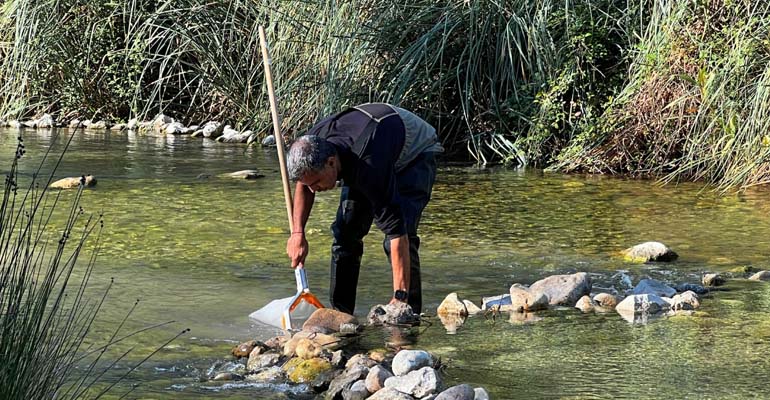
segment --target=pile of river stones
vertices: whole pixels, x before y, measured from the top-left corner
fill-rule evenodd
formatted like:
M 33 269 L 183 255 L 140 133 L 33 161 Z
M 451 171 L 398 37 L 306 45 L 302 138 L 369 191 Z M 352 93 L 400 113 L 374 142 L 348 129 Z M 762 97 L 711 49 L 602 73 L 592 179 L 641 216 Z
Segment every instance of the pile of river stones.
M 107 120 L 73 119 L 68 122 L 57 121 L 48 113 L 30 120 L 22 121 L 17 120 L 7 121 L 0 120 L 0 127 L 10 127 L 20 129 L 47 129 L 57 127 L 61 128 L 82 129 L 94 131 L 135 131 L 141 134 L 168 135 L 189 135 L 193 137 L 200 137 L 226 143 L 246 143 L 250 144 L 258 139 L 259 135 L 251 130 L 239 130 L 218 121 L 209 121 L 199 125 L 186 126 L 181 122 L 163 114 L 159 114 L 152 121 L 140 121 L 135 118 L 125 123 L 118 123 L 114 124 Z M 261 140 L 262 146 L 275 146 L 275 139 L 273 135 L 268 135 Z
M 668 315 L 691 315 L 700 305 L 701 297 L 727 282 L 724 276 L 716 273 L 708 273 L 703 275 L 700 283 L 683 282 L 672 286 L 658 280 L 646 278 L 640 280 L 633 288 L 622 295 L 616 289 L 610 292 L 605 290 L 593 291 L 591 278 L 585 271 L 572 274 L 550 276 L 535 282 L 528 286 L 515 282 L 506 294 L 486 297 L 482 298 L 481 307 L 476 306 L 471 300 L 461 300 L 456 293 L 450 293 L 438 307 L 437 313 L 448 332 L 453 334 L 468 316 L 482 314 L 496 318 L 500 312 L 508 312 L 511 323 L 527 323 L 539 321 L 538 311 L 562 307 L 576 308 L 585 313 L 594 312 L 616 312 L 624 319 L 632 323 L 647 323 L 650 317 Z M 630 262 L 667 262 L 676 260 L 679 256 L 664 244 L 657 242 L 646 242 L 627 249 L 622 252 L 623 259 Z M 770 281 L 770 271 L 759 271 L 747 278 L 757 281 Z
M 303 325 L 301 331 L 271 338 L 264 342 L 253 340 L 245 342 L 233 348 L 232 353 L 238 360 L 213 369 L 205 379 L 215 381 L 242 381 L 264 384 L 280 385 L 288 382 L 299 385 L 306 385 L 309 393 L 317 393 L 319 398 L 327 399 L 360 400 L 366 399 L 381 400 L 431 399 L 438 400 L 479 400 L 490 399 L 485 389 L 462 384 L 446 388 L 441 382 L 441 361 L 426 351 L 398 347 L 357 353 L 354 345 L 363 327 L 354 316 L 331 309 L 320 309 L 315 311 Z M 398 329 L 407 329 L 419 320 L 408 305 L 400 303 L 374 306 L 367 317 L 367 325 L 394 327 Z

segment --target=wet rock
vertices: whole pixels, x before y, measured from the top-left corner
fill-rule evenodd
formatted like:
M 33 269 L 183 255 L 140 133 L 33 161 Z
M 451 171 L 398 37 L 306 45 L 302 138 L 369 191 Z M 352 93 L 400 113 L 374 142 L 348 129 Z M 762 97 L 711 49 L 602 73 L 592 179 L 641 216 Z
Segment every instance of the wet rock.
M 335 350 L 341 346 L 341 340 L 338 338 L 333 336 L 320 333 L 301 331 L 296 334 L 289 340 L 285 344 L 283 348 L 283 354 L 289 358 L 295 354 L 297 346 L 302 339 L 310 339 L 314 345 L 320 348 L 330 350 Z
M 220 122 L 216 121 L 211 121 L 204 124 L 201 130 L 202 136 L 207 138 L 214 139 L 222 135 L 224 127 Z
M 438 317 L 440 321 L 445 328 L 448 334 L 452 334 L 456 333 L 458 328 L 463 325 L 467 317 L 465 315 L 455 314 L 439 314 Z
M 581 297 L 576 304 L 575 307 L 585 313 L 593 311 L 597 305 L 596 304 L 590 297 L 591 296 L 586 295 L 586 296 Z
M 216 139 L 217 142 L 232 143 L 246 143 L 251 135 L 252 135 L 252 131 L 248 130 L 241 132 L 237 130 L 233 129 L 227 124 L 223 130 L 223 134 Z
M 475 392 L 473 387 L 467 384 L 461 384 L 459 385 L 453 386 L 443 391 L 436 396 L 434 400 L 475 400 Z
M 238 358 L 244 357 L 248 357 L 254 348 L 258 346 L 259 342 L 255 340 L 251 340 L 242 343 L 232 349 L 231 352 L 232 355 Z
M 241 375 L 235 373 L 229 372 L 221 372 L 216 375 L 212 380 L 215 381 L 239 381 L 244 379 L 245 378 Z
M 370 393 L 374 393 L 384 388 L 384 381 L 393 376 L 393 374 L 381 365 L 377 365 L 371 368 L 365 379 L 365 384 L 366 388 Z
M 453 292 L 453 293 L 448 294 L 438 307 L 437 312 L 438 315 L 469 315 L 465 305 L 458 297 L 457 293 Z
M 608 293 L 597 293 L 593 298 L 594 303 L 598 306 L 603 308 L 610 309 L 614 309 L 622 299 L 621 297 Z
M 362 379 L 369 373 L 369 369 L 358 364 L 356 367 L 347 369 L 341 374 L 332 380 L 329 386 L 329 388 L 324 395 L 324 399 L 332 400 L 337 398 L 342 395 L 343 390 L 351 387 L 353 383 Z
M 126 125 L 121 123 L 119 123 L 114 125 L 108 130 L 113 131 L 122 131 L 126 129 Z
M 474 399 L 477 400 L 490 400 L 490 398 L 488 393 L 484 388 L 480 387 L 474 389 L 475 395 Z
M 352 315 L 343 312 L 328 308 L 324 308 L 320 309 L 317 309 L 305 322 L 302 327 L 302 331 L 325 333 L 335 333 L 340 331 L 340 326 L 343 324 L 353 324 L 358 325 L 358 320 Z
M 291 339 L 292 335 L 285 335 L 281 336 L 276 336 L 264 342 L 264 345 L 270 349 L 279 350 L 283 350 L 286 343 Z
M 623 251 L 623 255 L 626 261 L 633 262 L 670 262 L 675 260 L 679 257 L 676 253 L 665 245 L 659 242 L 646 242 L 627 249 Z
M 395 389 L 403 393 L 409 394 L 418 398 L 422 398 L 429 395 L 437 392 L 441 385 L 441 381 L 437 372 L 432 368 L 427 366 L 418 370 L 412 371 L 405 375 L 401 376 L 396 376 L 389 378 L 385 381 L 385 387 Z
M 17 120 L 12 120 L 8 122 L 8 125 L 9 127 L 18 129 L 22 127 L 23 125 Z
M 756 273 L 750 277 L 749 278 L 750 280 L 763 281 L 770 281 L 770 271 L 764 270 Z
M 281 359 L 281 355 L 276 353 L 266 353 L 264 354 L 250 355 L 247 364 L 247 371 L 256 371 L 265 368 L 274 366 L 278 364 Z
M 433 359 L 429 352 L 422 350 L 402 350 L 397 353 L 392 362 L 392 371 L 397 376 L 402 376 L 412 371 L 414 371 L 424 367 L 433 365 Z
M 32 128 L 33 129 L 37 128 L 37 121 L 35 120 L 27 120 L 29 121 L 24 121 L 23 120 L 22 125 L 28 128 Z
M 358 380 L 352 384 L 349 388 L 343 389 L 342 396 L 343 400 L 362 400 L 366 399 L 369 395 L 369 393 L 363 380 Z
M 547 309 L 549 304 L 549 299 L 548 295 L 541 291 L 533 291 L 522 285 L 518 284 L 513 284 L 509 289 L 511 304 L 511 311 L 518 312 L 529 312 Z
M 697 294 L 691 291 L 688 291 L 683 293 L 675 295 L 670 302 L 670 308 L 675 311 L 684 310 L 693 310 L 699 307 L 700 305 L 699 299 Z
M 498 311 L 512 311 L 512 300 L 510 294 L 505 294 L 503 295 L 494 296 L 486 297 L 482 298 L 482 310 L 489 310 L 494 308 Z
M 667 302 L 659 296 L 652 294 L 642 294 L 640 295 L 630 295 L 617 305 L 616 310 L 620 313 L 644 313 L 653 314 L 669 308 L 669 303 Z
M 716 273 L 711 273 L 709 274 L 705 274 L 702 279 L 702 284 L 707 287 L 712 287 L 721 286 L 725 284 L 726 280 L 720 275 Z
M 412 396 L 402 393 L 395 389 L 391 388 L 385 388 L 373 394 L 373 395 L 368 398 L 370 400 L 413 400 Z
M 464 299 L 463 302 L 469 315 L 473 315 L 478 314 L 482 312 L 482 309 L 480 308 L 470 300 Z
M 301 338 L 297 343 L 295 349 L 295 353 L 297 357 L 305 359 L 310 359 L 318 357 L 321 353 L 321 347 L 317 345 L 311 340 L 306 338 Z
M 107 122 L 103 120 L 98 120 L 100 121 L 93 122 L 89 124 L 86 128 L 90 130 L 105 130 L 110 126 Z
M 81 122 L 78 118 L 71 120 L 68 125 L 69 128 L 74 129 L 81 128 L 82 126 Z
M 205 180 L 210 178 L 213 176 L 209 173 L 202 173 L 196 176 L 197 181 L 198 180 Z
M 95 177 L 91 175 L 87 175 L 87 176 L 63 178 L 52 183 L 49 187 L 57 189 L 70 189 L 79 187 L 80 184 L 83 183 L 85 187 L 91 187 L 95 186 L 97 182 Z
M 274 135 L 268 135 L 268 136 L 264 138 L 261 142 L 261 145 L 267 147 L 277 146 L 276 145 L 276 140 Z
M 357 367 L 362 366 L 368 369 L 378 364 L 376 361 L 371 359 L 368 355 L 364 354 L 355 354 L 346 362 L 345 366 L 346 370 L 352 370 Z
M 126 127 L 127 130 L 136 130 L 139 122 L 137 118 L 133 118 L 129 120 L 125 127 Z
M 41 116 L 36 122 L 37 127 L 43 129 L 51 128 L 54 127 L 54 122 L 53 117 L 49 114 L 46 113 Z
M 419 323 L 419 315 L 414 314 L 413 310 L 408 304 L 400 302 L 383 305 L 375 305 L 370 311 L 367 317 L 367 321 L 373 325 L 413 325 Z
M 159 134 L 163 134 L 167 125 L 175 121 L 172 118 L 161 113 L 156 116 L 153 120 L 151 125 L 153 133 Z
M 265 177 L 256 170 L 250 169 L 248 170 L 242 170 L 227 174 L 227 177 L 234 178 L 250 180 L 256 179 Z
M 266 383 L 281 383 L 285 382 L 286 378 L 284 371 L 280 367 L 276 366 L 271 366 L 271 367 L 264 369 L 255 374 L 246 375 L 245 377 L 247 381 L 259 382 Z
M 562 305 L 571 307 L 584 295 L 590 294 L 591 288 L 591 278 L 584 272 L 574 273 L 576 274 L 562 275 L 554 275 L 538 281 L 532 284 L 529 289 L 530 292 L 535 293 L 541 292 L 547 295 L 550 305 Z
M 330 361 L 333 367 L 338 368 L 342 367 L 346 362 L 346 358 L 342 350 L 333 351 Z
M 510 313 L 509 318 L 509 323 L 516 325 L 523 325 L 535 323 L 543 320 L 543 318 L 534 313 L 528 312 L 516 312 L 514 313 Z
M 314 392 L 318 393 L 322 393 L 328 390 L 332 381 L 336 378 L 341 375 L 343 371 L 341 370 L 332 369 L 328 371 L 323 372 L 310 383 L 310 387 Z
M 653 294 L 662 297 L 671 297 L 675 295 L 677 291 L 673 288 L 659 281 L 652 279 L 642 279 L 633 290 L 631 294 Z
M 331 364 L 327 360 L 320 358 L 315 358 L 306 360 L 298 358 L 294 358 L 285 364 L 283 368 L 291 382 L 296 383 L 308 383 L 314 380 L 322 373 L 332 369 Z
M 691 291 L 699 295 L 708 294 L 709 290 L 701 285 L 689 283 L 682 283 L 675 286 L 676 291 L 681 292 Z
M 184 125 L 180 122 L 171 122 L 165 125 L 163 129 L 166 135 L 174 135 L 183 134 L 185 129 Z

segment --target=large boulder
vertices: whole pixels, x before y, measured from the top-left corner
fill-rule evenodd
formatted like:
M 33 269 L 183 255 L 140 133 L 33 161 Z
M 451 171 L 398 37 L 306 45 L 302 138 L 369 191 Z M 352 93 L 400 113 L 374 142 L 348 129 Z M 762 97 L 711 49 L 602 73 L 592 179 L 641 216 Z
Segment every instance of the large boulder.
M 533 291 L 522 285 L 518 284 L 513 284 L 509 289 L 511 304 L 511 311 L 516 312 L 529 312 L 547 309 L 549 305 L 549 299 L 546 293 L 539 291 Z
M 590 294 L 592 285 L 591 280 L 587 273 L 582 272 L 566 275 L 553 275 L 533 283 L 528 290 L 533 293 L 543 293 L 548 297 L 550 305 L 561 305 L 571 307 L 575 305 L 582 296 Z
M 422 350 L 402 350 L 397 353 L 392 362 L 392 367 L 393 373 L 397 376 L 403 376 L 410 372 L 424 367 L 433 365 L 433 359 L 429 352 Z
M 625 259 L 630 262 L 638 262 L 642 263 L 647 262 L 670 262 L 675 260 L 679 257 L 676 253 L 665 245 L 659 242 L 646 242 L 627 249 L 622 252 Z
M 459 315 L 463 316 L 468 315 L 468 311 L 464 303 L 458 297 L 457 293 L 454 292 L 447 295 L 446 297 L 438 307 L 437 312 L 438 315 Z
M 673 288 L 659 281 L 652 279 L 642 279 L 633 290 L 631 294 L 653 294 L 662 297 L 672 297 L 678 292 Z
M 396 376 L 389 378 L 385 381 L 385 387 L 395 389 L 403 393 L 411 395 L 418 398 L 422 398 L 432 394 L 437 393 L 441 386 L 441 380 L 436 370 L 427 366 L 418 370 L 409 372 L 408 374 L 401 376 Z
M 305 322 L 302 327 L 303 331 L 326 333 L 326 334 L 339 332 L 341 324 L 358 324 L 358 320 L 352 315 L 343 312 L 328 308 L 324 308 L 320 309 L 317 309 Z

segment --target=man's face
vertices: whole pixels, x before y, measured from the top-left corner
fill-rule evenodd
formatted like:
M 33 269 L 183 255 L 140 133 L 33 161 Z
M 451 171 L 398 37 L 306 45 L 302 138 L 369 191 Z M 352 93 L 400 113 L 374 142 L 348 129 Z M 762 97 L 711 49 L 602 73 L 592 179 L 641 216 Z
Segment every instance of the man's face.
M 311 171 L 307 173 L 300 179 L 300 183 L 306 186 L 313 192 L 320 192 L 332 189 L 336 186 L 337 176 L 337 162 L 335 157 L 329 157 L 324 165 L 323 169 L 317 172 Z

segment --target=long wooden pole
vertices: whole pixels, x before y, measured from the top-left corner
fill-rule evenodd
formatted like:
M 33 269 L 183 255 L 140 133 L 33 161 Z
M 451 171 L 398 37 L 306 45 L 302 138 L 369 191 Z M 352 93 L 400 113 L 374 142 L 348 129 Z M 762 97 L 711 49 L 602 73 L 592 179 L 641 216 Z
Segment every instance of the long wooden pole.
M 282 179 L 286 208 L 289 224 L 290 232 L 293 231 L 292 220 L 292 214 L 293 205 L 285 157 L 285 147 L 280 125 L 280 117 L 278 112 L 276 96 L 275 95 L 272 75 L 270 67 L 271 63 L 265 32 L 261 25 L 259 29 L 260 42 L 263 59 L 264 73 L 266 80 L 272 117 L 273 126 Z

